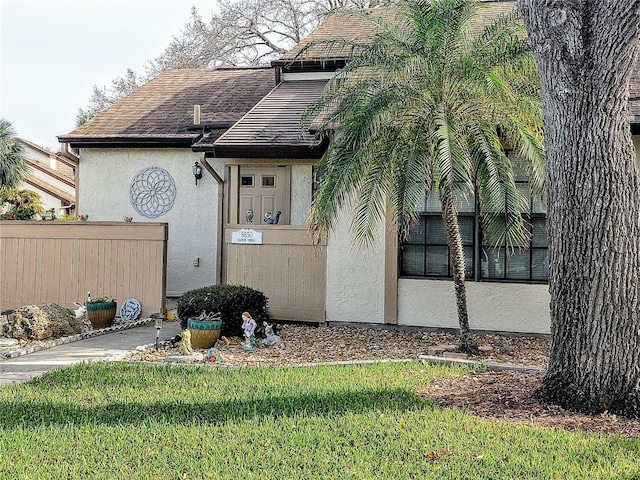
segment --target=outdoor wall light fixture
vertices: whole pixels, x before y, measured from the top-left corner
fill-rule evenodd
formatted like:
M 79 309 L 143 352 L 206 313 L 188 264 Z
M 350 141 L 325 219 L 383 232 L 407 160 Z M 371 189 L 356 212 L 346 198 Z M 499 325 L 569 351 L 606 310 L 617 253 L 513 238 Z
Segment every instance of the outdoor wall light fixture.
M 197 186 L 198 180 L 202 178 L 202 166 L 196 161 L 193 167 L 192 166 L 192 171 L 195 178 L 195 182 Z

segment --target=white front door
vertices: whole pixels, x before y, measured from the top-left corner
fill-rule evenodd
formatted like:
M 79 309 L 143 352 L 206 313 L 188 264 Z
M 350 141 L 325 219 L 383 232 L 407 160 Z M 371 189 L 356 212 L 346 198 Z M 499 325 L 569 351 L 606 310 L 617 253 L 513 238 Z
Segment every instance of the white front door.
M 285 166 L 281 167 L 241 166 L 239 178 L 239 215 L 238 219 L 240 223 L 250 223 L 258 225 L 274 224 L 277 216 L 277 224 L 289 225 L 290 221 L 289 216 L 289 168 Z

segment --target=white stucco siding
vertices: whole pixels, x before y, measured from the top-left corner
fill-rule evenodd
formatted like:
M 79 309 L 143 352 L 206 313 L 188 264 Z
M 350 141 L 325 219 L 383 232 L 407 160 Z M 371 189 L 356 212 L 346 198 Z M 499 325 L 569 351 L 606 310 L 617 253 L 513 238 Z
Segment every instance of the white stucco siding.
M 550 319 L 549 306 L 550 298 L 547 285 L 482 282 L 467 282 L 466 286 L 470 328 L 476 330 L 545 334 L 550 334 Z M 447 280 L 399 279 L 398 288 L 398 324 L 410 326 L 423 326 L 441 328 L 458 328 L 458 323 L 453 282 Z
M 377 244 L 365 250 L 354 244 L 349 215 L 342 215 L 334 230 L 330 233 L 327 249 L 327 287 L 326 318 L 327 322 L 343 322 L 384 323 L 384 232 L 382 227 L 376 236 L 379 240 Z
M 66 213 L 61 210 L 62 203 L 59 198 L 55 197 L 44 191 L 32 185 L 26 183 L 22 183 L 19 187 L 19 189 L 31 190 L 39 195 L 42 202 L 42 205 L 45 210 L 49 210 L 54 207 L 56 216 L 64 215 Z
M 167 295 L 174 296 L 191 289 L 215 283 L 217 267 L 217 216 L 218 188 L 217 183 L 205 170 L 196 187 L 192 166 L 199 156 L 188 149 L 82 149 L 80 154 L 78 190 L 79 198 L 79 213 L 88 214 L 89 220 L 120 221 L 129 216 L 136 222 L 165 222 L 169 224 L 167 283 Z M 130 186 L 133 178 L 139 171 L 152 165 L 168 171 L 176 184 L 176 194 L 173 206 L 167 213 L 155 218 L 147 218 L 136 211 L 129 201 Z M 193 265 L 197 258 L 199 266 Z
M 308 214 L 311 206 L 312 196 L 312 165 L 291 165 L 291 225 L 308 225 Z

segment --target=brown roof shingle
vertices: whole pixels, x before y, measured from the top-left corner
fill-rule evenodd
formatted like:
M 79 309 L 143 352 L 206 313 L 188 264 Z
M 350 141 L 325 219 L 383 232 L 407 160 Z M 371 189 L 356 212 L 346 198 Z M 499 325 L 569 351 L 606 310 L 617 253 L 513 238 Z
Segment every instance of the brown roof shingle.
M 292 62 L 303 48 L 313 42 L 322 42 L 343 39 L 349 41 L 365 41 L 375 34 L 377 27 L 373 22 L 368 20 L 361 15 L 346 11 L 347 12 L 338 12 L 331 16 L 309 35 L 281 57 L 277 64 Z M 489 0 L 478 4 L 477 22 L 472 21 L 470 27 L 472 31 L 479 30 L 479 27 L 491 24 L 498 16 L 511 13 L 516 6 L 516 2 L 512 0 Z M 300 61 L 349 59 L 350 55 L 348 50 L 337 45 L 330 46 L 318 45 L 311 48 L 296 60 Z M 375 17 L 380 17 L 389 22 L 399 23 L 408 21 L 400 9 L 396 7 L 389 8 L 374 8 L 363 11 L 365 14 Z
M 193 69 L 167 70 L 106 110 L 68 134 L 58 136 L 60 142 L 80 146 L 99 143 L 110 144 L 125 142 L 147 144 L 152 141 L 167 143 L 174 141 L 182 142 L 188 145 L 201 132 L 193 128 L 193 105 L 201 105 L 201 125 L 207 124 L 226 128 L 239 119 L 273 88 L 275 81 L 273 68 L 239 68 L 235 69 Z

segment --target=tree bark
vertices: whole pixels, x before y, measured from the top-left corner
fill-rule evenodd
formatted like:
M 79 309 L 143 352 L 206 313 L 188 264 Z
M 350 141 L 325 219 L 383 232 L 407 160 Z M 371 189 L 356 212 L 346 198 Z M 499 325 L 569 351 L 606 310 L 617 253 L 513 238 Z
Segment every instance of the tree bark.
M 470 331 L 466 298 L 465 267 L 465 258 L 462 238 L 459 226 L 455 198 L 452 192 L 449 190 L 441 193 L 440 197 L 444 227 L 446 232 L 453 270 L 453 279 L 455 291 L 457 311 L 460 328 L 460 332 L 458 350 L 465 353 L 474 354 L 478 354 L 479 352 L 477 344 Z
M 640 0 L 519 0 L 541 77 L 544 110 L 547 165 L 547 192 L 552 341 L 549 368 L 535 396 L 539 399 L 589 413 L 608 411 L 640 418 L 640 313 L 639 290 L 640 264 L 640 185 L 627 114 L 630 75 L 637 56 L 640 19 Z

